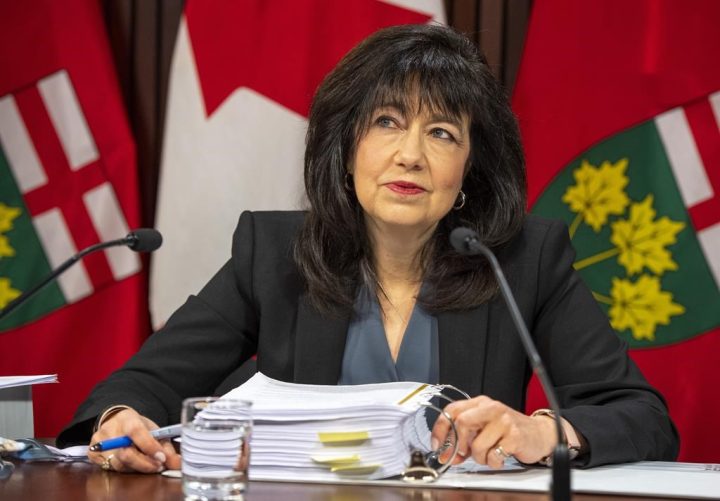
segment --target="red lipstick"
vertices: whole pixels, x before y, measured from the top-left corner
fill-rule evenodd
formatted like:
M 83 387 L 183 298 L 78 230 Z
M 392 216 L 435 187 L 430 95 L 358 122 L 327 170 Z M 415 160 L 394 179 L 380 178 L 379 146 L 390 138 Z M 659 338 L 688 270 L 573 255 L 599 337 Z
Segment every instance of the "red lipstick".
M 408 195 L 412 195 L 421 193 L 425 191 L 422 187 L 410 182 L 400 181 L 394 181 L 386 185 L 389 189 L 397 193 Z

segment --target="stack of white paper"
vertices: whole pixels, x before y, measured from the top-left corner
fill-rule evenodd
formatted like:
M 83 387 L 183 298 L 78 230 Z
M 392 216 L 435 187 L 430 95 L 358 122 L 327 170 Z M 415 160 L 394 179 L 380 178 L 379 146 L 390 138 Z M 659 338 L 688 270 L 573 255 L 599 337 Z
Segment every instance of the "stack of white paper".
M 358 477 L 376 479 L 400 474 L 406 467 L 412 449 L 430 450 L 430 432 L 423 413 L 424 404 L 441 391 L 440 387 L 410 382 L 349 386 L 304 385 L 281 382 L 258 373 L 246 383 L 222 397 L 252 401 L 253 431 L 251 440 L 250 479 L 286 480 L 311 478 L 330 480 L 347 477 Z M 208 407 L 205 412 L 212 414 L 212 409 Z
M 11 438 L 31 437 L 34 433 L 31 385 L 57 382 L 57 375 L 22 376 L 0 376 L 0 436 Z
M 21 376 L 0 376 L 0 389 L 29 385 L 47 383 L 53 383 L 57 382 L 57 374 L 45 375 Z

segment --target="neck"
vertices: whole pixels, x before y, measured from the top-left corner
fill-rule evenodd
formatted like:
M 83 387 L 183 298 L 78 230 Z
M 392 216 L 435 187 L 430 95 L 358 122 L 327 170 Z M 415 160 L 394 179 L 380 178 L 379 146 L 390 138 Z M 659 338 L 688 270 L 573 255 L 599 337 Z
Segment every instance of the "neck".
M 413 231 L 407 227 L 387 228 L 368 220 L 368 233 L 372 248 L 375 270 L 380 290 L 376 291 L 378 300 L 383 316 L 383 326 L 392 358 L 396 361 L 404 334 L 414 307 L 423 277 L 422 250 L 434 231 L 435 226 L 418 231 Z
M 368 225 L 370 241 L 372 246 L 374 263 L 379 283 L 384 287 L 404 284 L 408 285 L 419 286 L 423 273 L 422 250 L 434 232 L 435 226 L 430 227 L 419 230 L 412 230 L 405 228 L 381 228 L 370 221 Z

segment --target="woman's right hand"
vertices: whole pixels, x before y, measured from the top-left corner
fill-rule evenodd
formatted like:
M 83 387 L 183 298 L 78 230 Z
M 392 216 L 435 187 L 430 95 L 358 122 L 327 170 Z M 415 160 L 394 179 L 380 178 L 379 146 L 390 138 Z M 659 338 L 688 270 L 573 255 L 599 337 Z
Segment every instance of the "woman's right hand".
M 122 436 L 127 436 L 133 441 L 134 446 L 99 452 L 88 452 L 89 459 L 94 463 L 101 466 L 106 460 L 110 470 L 122 472 L 132 472 L 155 473 L 168 469 L 180 469 L 181 461 L 169 440 L 158 441 L 150 434 L 150 430 L 157 429 L 157 424 L 147 418 L 142 416 L 132 409 L 126 408 L 114 414 L 104 421 L 91 438 L 91 443 L 96 443 L 100 441 Z

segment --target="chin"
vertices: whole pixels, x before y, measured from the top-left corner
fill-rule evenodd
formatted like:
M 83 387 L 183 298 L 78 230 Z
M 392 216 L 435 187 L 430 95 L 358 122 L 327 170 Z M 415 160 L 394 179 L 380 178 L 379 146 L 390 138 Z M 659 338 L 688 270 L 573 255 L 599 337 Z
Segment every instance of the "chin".
M 406 232 L 412 231 L 423 232 L 435 227 L 443 215 L 438 214 L 437 218 L 432 214 L 428 214 L 428 210 L 420 210 L 416 207 L 401 206 L 403 207 L 392 207 L 391 210 L 378 210 L 374 214 L 366 213 L 366 218 L 372 221 L 379 228 L 387 228 L 395 231 Z
M 380 225 L 390 228 L 396 231 L 412 231 L 423 232 L 427 230 L 428 228 L 436 226 L 438 221 L 431 221 L 425 218 L 415 217 L 410 217 L 406 215 L 401 217 L 397 216 L 393 217 L 383 218 L 379 220 Z

